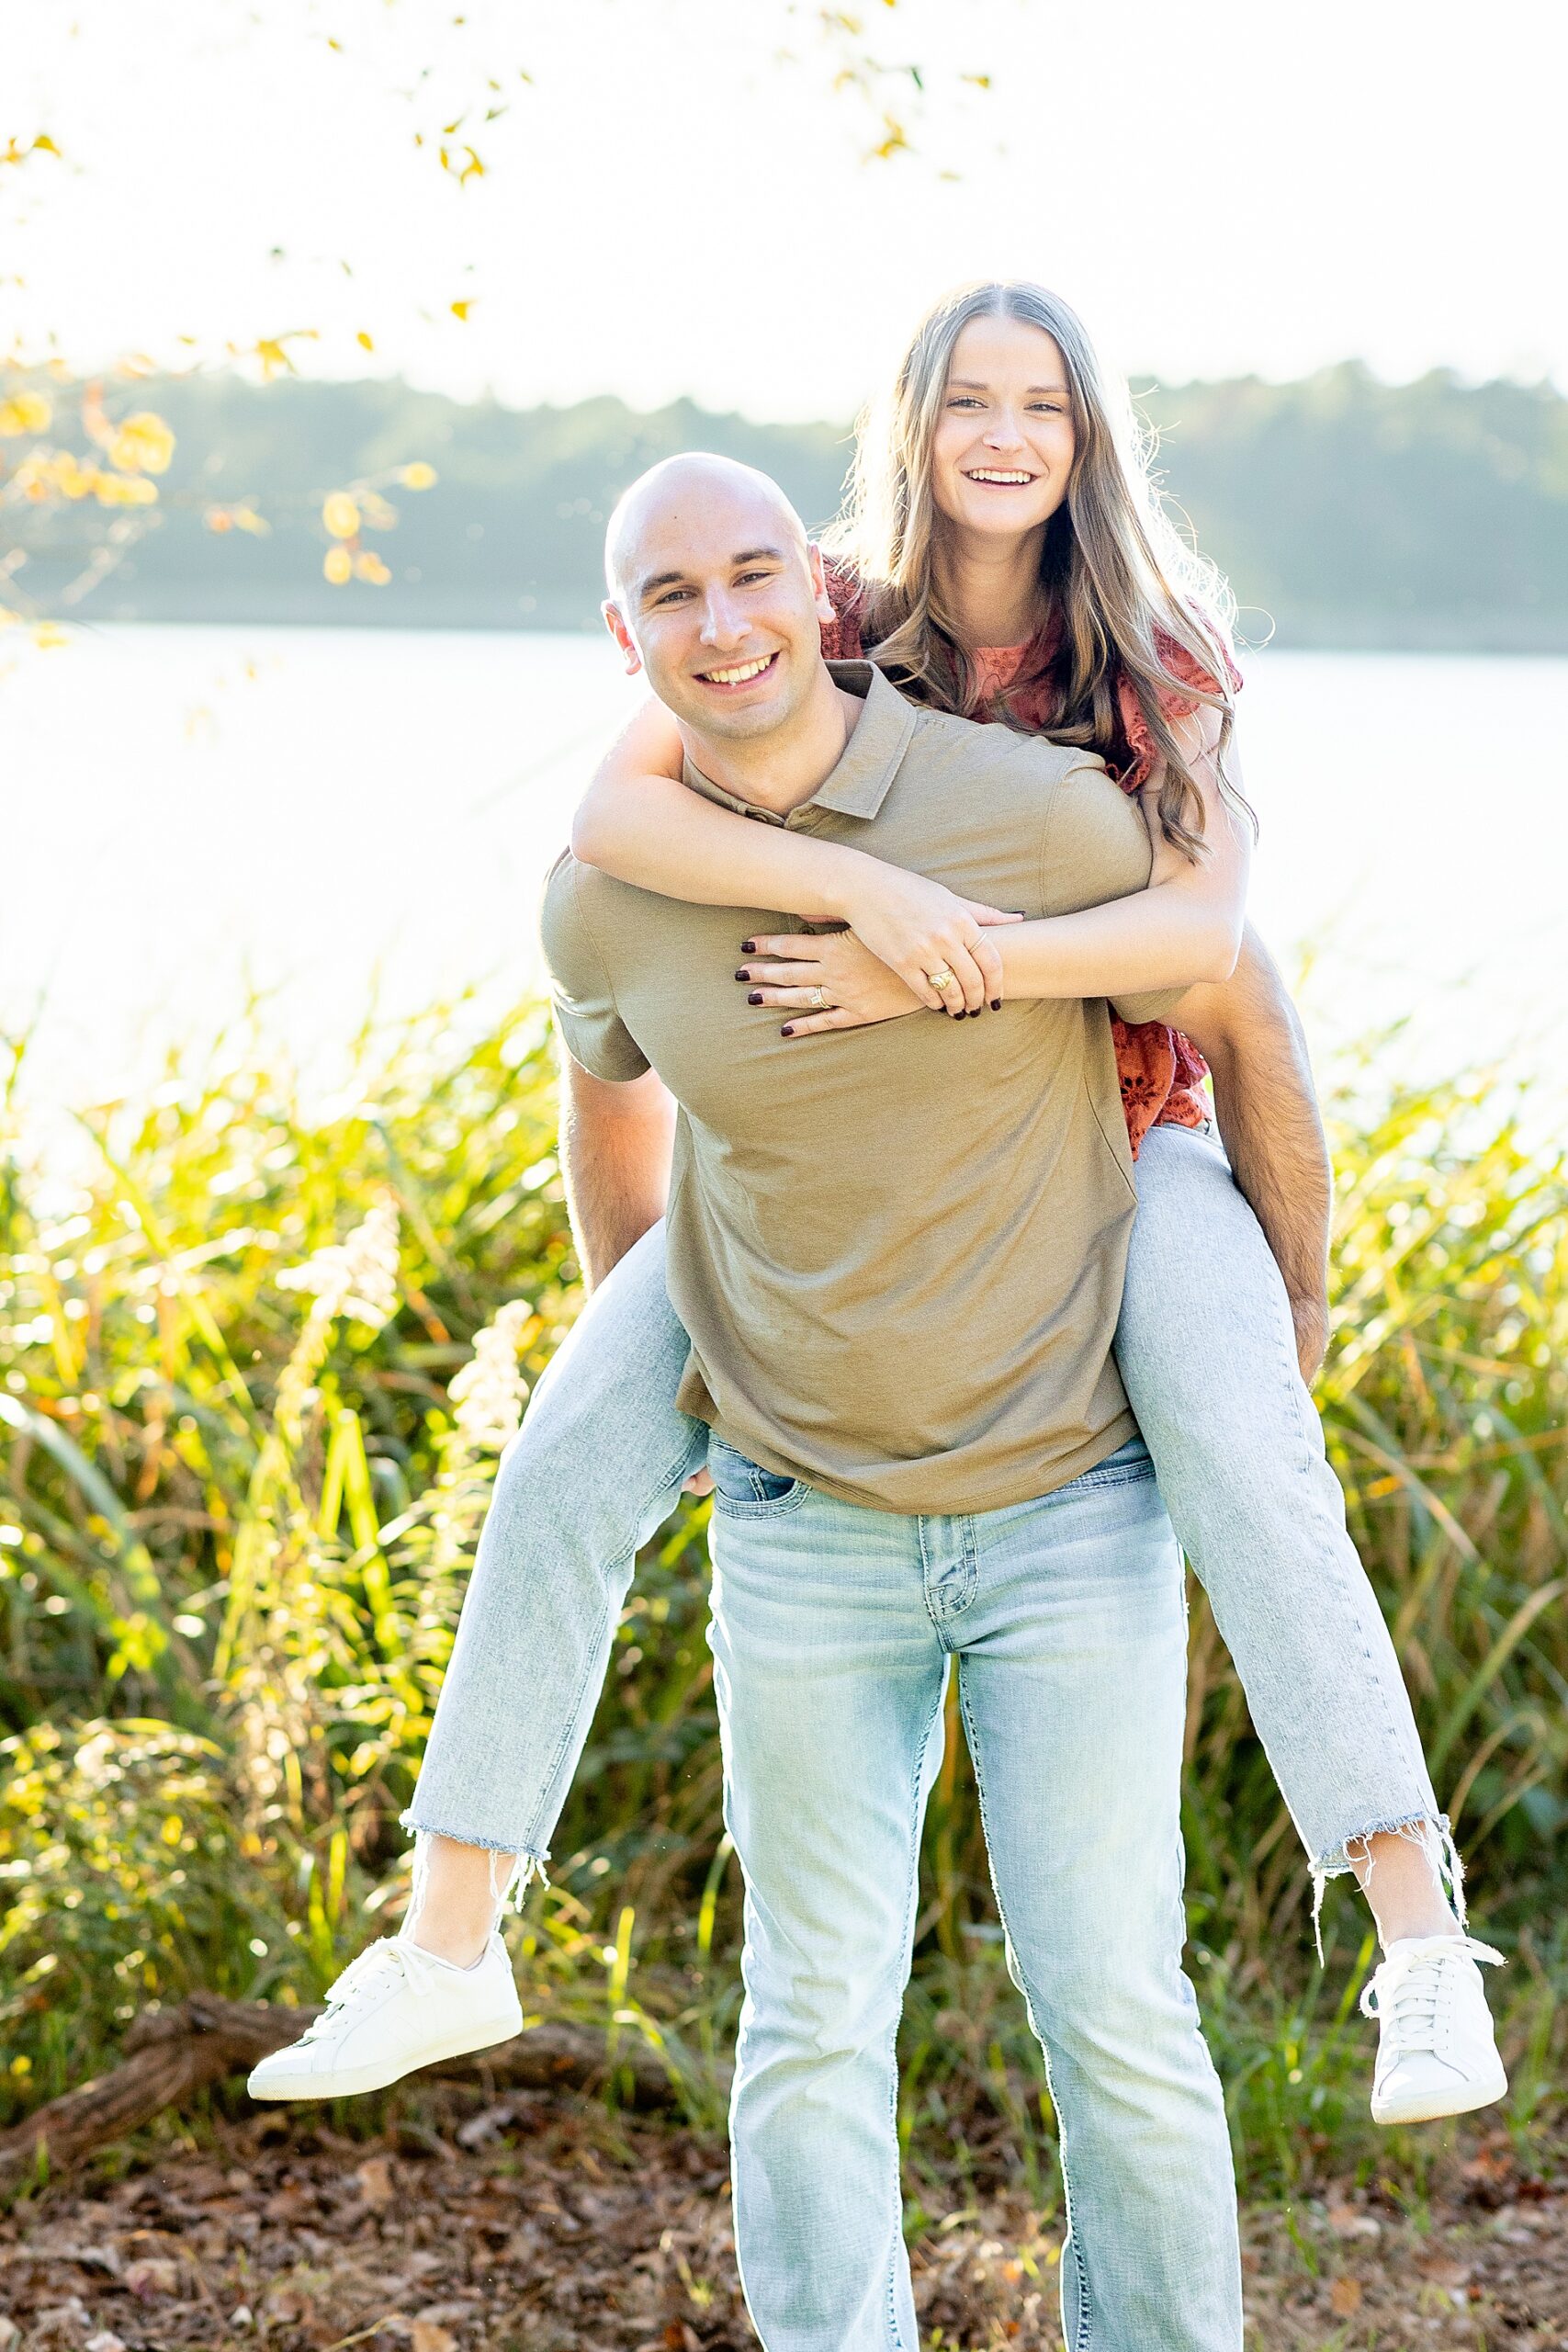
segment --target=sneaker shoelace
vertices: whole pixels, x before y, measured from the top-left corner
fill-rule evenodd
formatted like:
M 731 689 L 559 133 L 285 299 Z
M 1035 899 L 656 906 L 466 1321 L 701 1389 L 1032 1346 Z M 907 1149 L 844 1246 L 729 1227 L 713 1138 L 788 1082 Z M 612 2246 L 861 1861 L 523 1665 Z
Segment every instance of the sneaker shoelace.
M 434 1981 L 430 1964 L 415 1947 L 396 1939 L 384 1939 L 367 1947 L 343 1973 L 327 1993 L 325 2008 L 301 2037 L 302 2041 L 316 2040 L 341 2021 L 334 2014 L 360 1992 L 378 1987 L 394 1976 L 401 1976 L 417 1996 L 429 1991 Z
M 1361 2013 L 1379 2019 L 1394 2052 L 1434 2050 L 1437 2042 L 1437 2020 L 1446 1963 L 1462 1957 L 1490 1964 L 1505 1964 L 1503 1954 L 1472 1938 L 1436 1937 L 1420 1939 L 1383 1962 L 1360 1996 Z

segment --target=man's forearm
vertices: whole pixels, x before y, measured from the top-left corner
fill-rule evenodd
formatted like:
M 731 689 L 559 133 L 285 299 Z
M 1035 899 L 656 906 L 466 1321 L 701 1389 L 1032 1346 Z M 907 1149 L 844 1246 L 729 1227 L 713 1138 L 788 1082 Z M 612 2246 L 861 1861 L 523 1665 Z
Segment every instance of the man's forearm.
M 586 1289 L 596 1289 L 617 1261 L 664 1213 L 668 1191 L 674 1111 L 669 1095 L 652 1074 L 621 1085 L 595 1079 L 561 1052 L 560 1154 L 570 1218 Z
M 1213 1077 L 1217 1121 L 1238 1187 L 1255 1212 L 1279 1265 L 1294 1306 L 1325 1312 L 1333 1172 L 1303 1033 L 1283 982 L 1266 948 L 1249 924 L 1235 974 L 1225 982 L 1192 990 L 1172 1017 L 1208 1060 Z

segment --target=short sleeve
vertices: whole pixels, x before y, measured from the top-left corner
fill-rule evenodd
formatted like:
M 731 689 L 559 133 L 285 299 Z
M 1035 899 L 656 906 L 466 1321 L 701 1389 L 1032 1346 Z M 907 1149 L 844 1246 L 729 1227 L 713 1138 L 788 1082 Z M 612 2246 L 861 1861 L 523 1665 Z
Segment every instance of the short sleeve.
M 1048 914 L 1065 914 L 1145 890 L 1152 869 L 1152 848 L 1139 807 L 1111 777 L 1099 758 L 1086 758 L 1069 769 L 1058 785 L 1047 819 L 1040 893 Z M 1111 1001 L 1120 1018 L 1134 1023 L 1165 1020 L 1187 993 L 1185 987 L 1114 996 Z
M 558 1031 L 573 1059 L 592 1075 L 609 1081 L 626 1082 L 642 1076 L 650 1066 L 619 1015 L 609 971 L 582 906 L 582 868 L 568 851 L 558 859 L 547 882 L 541 917 L 541 939 L 551 986 L 552 1011 Z

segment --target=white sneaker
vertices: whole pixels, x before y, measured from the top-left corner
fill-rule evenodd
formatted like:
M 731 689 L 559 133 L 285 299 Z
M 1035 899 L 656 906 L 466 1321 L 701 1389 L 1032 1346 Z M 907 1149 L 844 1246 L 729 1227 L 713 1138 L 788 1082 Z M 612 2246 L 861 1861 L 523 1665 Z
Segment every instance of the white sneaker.
M 331 1986 L 325 2009 L 299 2040 L 264 2058 L 250 2075 L 247 2086 L 252 2098 L 283 2100 L 354 2096 L 388 2086 L 412 2070 L 507 2041 L 522 2031 L 522 2012 L 511 1963 L 498 1932 L 472 1969 L 462 1970 L 400 1939 L 378 1940 L 359 1955 Z
M 1371 2101 L 1372 2119 L 1381 2125 L 1409 2123 L 1467 2112 L 1502 2098 L 1507 2087 L 1477 1962 L 1502 1964 L 1502 1954 L 1466 1936 L 1434 1936 L 1397 1939 L 1361 1996 L 1360 2009 L 1380 2021 L 1380 2041 Z

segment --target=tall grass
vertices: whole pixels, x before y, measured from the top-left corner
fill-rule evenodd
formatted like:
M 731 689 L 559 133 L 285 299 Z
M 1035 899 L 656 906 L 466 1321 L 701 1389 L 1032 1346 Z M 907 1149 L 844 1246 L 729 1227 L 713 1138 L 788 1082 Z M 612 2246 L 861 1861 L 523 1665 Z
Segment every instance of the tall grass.
M 6 1784 L 1 1801 L 0 2105 L 17 2112 L 97 2064 L 136 2009 L 200 1982 L 234 1994 L 308 1999 L 405 1893 L 408 1854 L 396 1821 L 412 1786 L 512 1402 L 547 1363 L 576 1307 L 544 1022 L 527 1006 L 474 1043 L 446 1012 L 361 1043 L 340 1099 L 308 1113 L 254 1032 L 237 1035 L 201 1077 L 172 1075 L 148 1104 L 86 1114 L 91 1165 L 65 1192 L 35 1170 L 15 1117 L 0 1176 L 0 1698 Z M 1540 2111 L 1555 2046 L 1568 1860 L 1565 1182 L 1562 1160 L 1524 1145 L 1516 1099 L 1462 1083 L 1388 1096 L 1337 1130 L 1338 1336 L 1321 1391 L 1354 1529 L 1390 1619 L 1488 1931 L 1510 1945 L 1517 2120 Z M 702 2115 L 734 2008 L 739 1888 L 720 1823 L 718 1759 L 704 1631 L 704 1505 L 687 1507 L 642 1564 L 584 1767 L 519 1934 L 531 2002 L 658 2036 Z M 1254 2177 L 1292 2177 L 1353 2146 L 1350 2005 L 1367 1953 L 1354 1897 L 1331 1896 L 1329 1971 L 1311 1968 L 1304 1866 L 1205 1609 L 1193 1609 L 1187 1819 L 1194 1970 Z M 969 1776 L 956 1738 L 932 1805 L 917 1969 L 906 2033 L 905 2127 L 962 2170 L 1022 2167 L 1051 2193 L 1043 2090 L 1002 1963 Z

